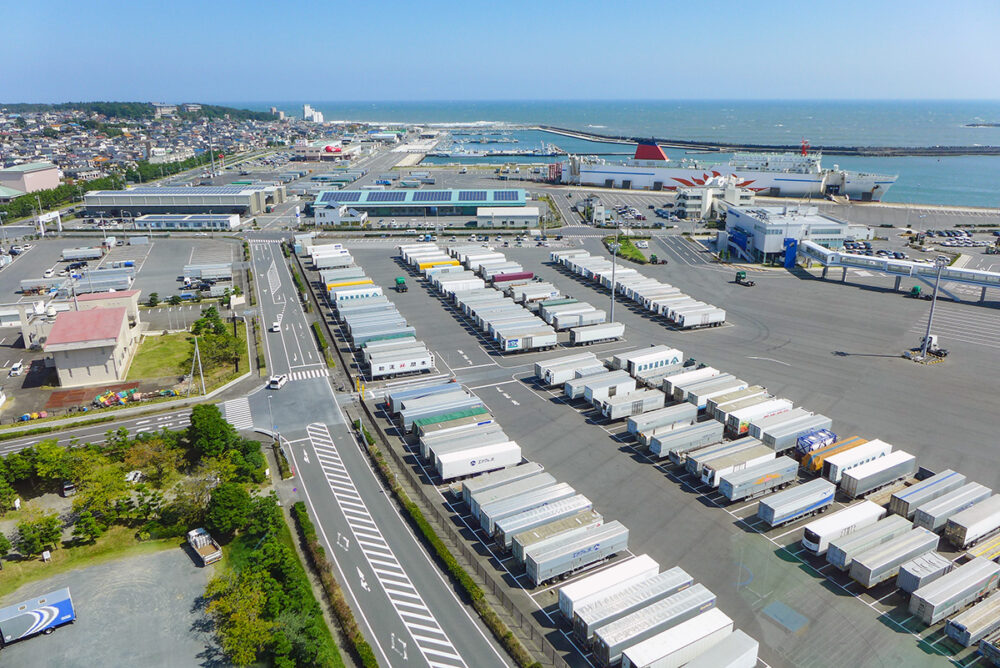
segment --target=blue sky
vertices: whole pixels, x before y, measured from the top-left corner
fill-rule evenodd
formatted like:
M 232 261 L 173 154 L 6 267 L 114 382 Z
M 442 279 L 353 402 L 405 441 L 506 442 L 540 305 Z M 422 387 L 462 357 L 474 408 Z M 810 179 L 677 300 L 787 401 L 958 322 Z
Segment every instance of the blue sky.
M 960 2 L 842 0 L 820 3 L 799 1 L 551 2 L 508 0 L 501 2 L 280 2 L 212 0 L 193 2 L 23 0 L 6 5 L 0 53 L 0 101 L 131 100 L 197 101 L 332 100 L 689 99 L 995 99 L 1000 97 L 1000 4 L 995 0 L 964 0 Z

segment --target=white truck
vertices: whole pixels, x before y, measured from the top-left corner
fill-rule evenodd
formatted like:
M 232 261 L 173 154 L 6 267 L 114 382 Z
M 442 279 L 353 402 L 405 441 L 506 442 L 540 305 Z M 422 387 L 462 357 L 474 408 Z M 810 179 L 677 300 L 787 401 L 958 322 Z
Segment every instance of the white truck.
M 197 528 L 187 532 L 187 541 L 190 546 L 198 556 L 204 567 L 221 560 L 222 556 L 221 548 L 207 530 L 203 528 Z

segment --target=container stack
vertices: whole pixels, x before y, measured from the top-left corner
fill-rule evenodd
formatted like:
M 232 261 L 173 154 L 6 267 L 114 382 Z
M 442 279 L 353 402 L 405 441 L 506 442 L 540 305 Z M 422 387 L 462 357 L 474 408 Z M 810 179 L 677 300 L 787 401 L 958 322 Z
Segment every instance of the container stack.
M 344 335 L 368 371 L 368 379 L 375 380 L 432 371 L 435 367 L 435 356 L 416 336 L 415 328 L 411 327 L 380 288 L 357 267 L 321 270 L 321 279 L 326 285 L 328 297 Z
M 592 256 L 585 251 L 570 254 L 562 251 L 555 251 L 550 256 L 550 261 L 561 265 L 578 277 L 590 283 L 597 283 L 631 301 L 641 308 L 662 317 L 679 329 L 690 329 L 718 326 L 725 323 L 726 315 L 725 310 L 710 304 L 696 300 L 670 285 L 644 276 L 632 267 L 621 267 L 613 268 L 613 264 L 602 256 Z
M 643 554 L 559 588 L 558 605 L 564 625 L 570 629 L 574 641 L 585 651 L 591 651 L 596 665 L 604 667 L 617 665 L 638 667 L 657 666 L 681 666 L 693 661 L 707 661 L 706 666 L 729 665 L 751 667 L 757 664 L 758 643 L 742 632 L 734 630 L 733 621 L 716 606 L 716 596 L 679 566 L 661 572 L 658 562 Z M 735 661 L 719 657 L 737 657 Z

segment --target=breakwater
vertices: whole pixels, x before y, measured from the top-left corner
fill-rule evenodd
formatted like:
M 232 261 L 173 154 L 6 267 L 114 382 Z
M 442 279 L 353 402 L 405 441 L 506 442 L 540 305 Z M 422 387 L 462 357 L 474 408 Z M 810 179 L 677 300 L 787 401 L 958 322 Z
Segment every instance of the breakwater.
M 545 125 L 539 125 L 531 128 L 580 139 L 601 142 L 628 144 L 651 141 L 666 147 L 718 152 L 753 151 L 780 152 L 798 152 L 801 146 L 795 145 L 771 144 L 749 144 L 684 140 L 655 137 L 643 137 L 610 135 Z M 914 147 L 871 146 L 843 146 L 811 145 L 810 150 L 832 155 L 879 157 L 927 156 L 1000 155 L 1000 146 L 936 146 Z

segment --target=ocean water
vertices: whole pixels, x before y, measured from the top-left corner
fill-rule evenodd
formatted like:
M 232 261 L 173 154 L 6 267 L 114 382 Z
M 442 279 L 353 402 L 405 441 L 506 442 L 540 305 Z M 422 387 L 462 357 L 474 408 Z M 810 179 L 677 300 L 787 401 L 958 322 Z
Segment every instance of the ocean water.
M 1000 145 L 1000 128 L 969 128 L 965 124 L 979 122 L 1000 122 L 1000 100 L 986 101 L 543 101 L 342 102 L 308 102 L 328 119 L 376 122 L 453 123 L 488 122 L 522 124 L 542 124 L 614 135 L 729 142 L 797 145 L 804 137 L 814 145 L 859 146 L 951 146 Z M 843 156 L 826 156 L 823 165 L 900 176 L 884 200 L 1000 208 L 1000 156 L 874 158 Z M 512 147 L 535 148 L 542 139 L 573 153 L 629 152 L 625 147 L 536 133 Z M 228 103 L 261 110 L 274 106 L 293 116 L 301 116 L 302 102 Z M 671 160 L 684 157 L 723 162 L 729 156 L 722 154 L 692 156 L 670 151 Z

